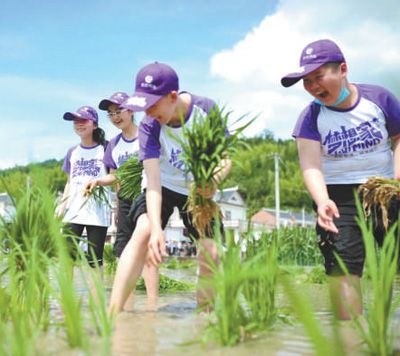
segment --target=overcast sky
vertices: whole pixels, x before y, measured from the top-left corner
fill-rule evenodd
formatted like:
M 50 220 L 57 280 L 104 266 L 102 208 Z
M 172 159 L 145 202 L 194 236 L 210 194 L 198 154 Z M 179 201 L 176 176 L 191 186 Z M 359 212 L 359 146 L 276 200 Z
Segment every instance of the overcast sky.
M 155 60 L 171 64 L 180 75 L 181 89 L 212 98 L 231 109 L 238 116 L 244 113 L 259 114 L 258 119 L 248 131 L 249 136 L 268 128 L 278 138 L 289 138 L 298 114 L 311 98 L 304 91 L 300 83 L 286 90 L 280 86 L 280 77 L 297 68 L 300 53 L 305 44 L 320 38 L 330 38 L 336 41 L 343 50 L 349 66 L 349 79 L 354 82 L 381 84 L 400 96 L 400 8 L 398 0 L 371 1 L 367 0 L 321 2 L 320 0 L 242 1 L 179 0 L 113 1 L 3 1 L 0 16 L 0 96 L 2 110 L 0 114 L 0 169 L 52 158 L 62 159 L 69 147 L 79 142 L 79 138 L 73 133 L 72 124 L 61 119 L 63 114 L 85 104 L 97 107 L 100 100 L 116 91 L 133 92 L 135 73 L 144 65 Z M 109 139 L 117 133 L 100 111 L 100 124 L 106 131 Z

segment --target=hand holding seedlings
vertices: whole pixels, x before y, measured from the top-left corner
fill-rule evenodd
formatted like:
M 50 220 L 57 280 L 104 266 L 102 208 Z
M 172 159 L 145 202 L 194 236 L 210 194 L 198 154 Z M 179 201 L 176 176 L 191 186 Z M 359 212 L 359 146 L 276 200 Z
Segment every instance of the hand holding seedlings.
M 141 184 L 142 178 L 143 166 L 136 155 L 133 155 L 121 166 L 116 170 L 115 174 L 117 179 L 120 184 L 119 196 L 123 199 L 131 200 L 135 200 L 139 195 L 141 191 Z
M 89 196 L 96 187 L 98 185 L 97 180 L 91 180 L 86 184 L 84 194 L 85 197 Z
M 207 183 L 204 187 L 197 187 L 197 194 L 202 197 L 206 199 L 212 199 L 215 194 L 217 190 L 217 181 L 216 183 L 215 179 L 213 183 Z
M 98 206 L 106 205 L 110 208 L 113 208 L 112 207 L 109 201 L 108 193 L 105 187 L 103 186 L 96 186 L 95 188 L 91 190 L 87 189 L 84 190 L 83 195 L 86 198 L 80 208 L 81 209 L 87 204 L 90 198 L 93 198 L 96 204 L 100 205 Z

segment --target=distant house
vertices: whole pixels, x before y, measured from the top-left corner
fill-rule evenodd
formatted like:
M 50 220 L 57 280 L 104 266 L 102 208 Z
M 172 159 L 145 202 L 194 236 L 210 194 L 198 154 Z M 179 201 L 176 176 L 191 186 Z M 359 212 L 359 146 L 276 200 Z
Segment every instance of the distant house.
M 238 190 L 238 187 L 231 187 L 217 192 L 214 199 L 220 206 L 223 216 L 223 224 L 226 231 L 231 230 L 237 240 L 240 233 L 247 230 L 247 222 L 246 217 L 247 211 L 247 207 L 243 199 Z M 174 212 L 170 218 L 165 230 L 165 234 L 166 240 L 173 240 L 178 241 L 187 239 L 184 227 L 183 222 L 180 218 L 178 210 L 175 208 Z
M 308 214 L 304 212 L 293 212 L 289 211 L 281 210 L 279 216 L 280 214 L 279 226 L 283 227 L 294 226 L 306 227 L 309 226 L 313 227 L 316 223 L 316 216 L 313 214 Z M 258 230 L 261 229 L 272 230 L 277 226 L 276 215 L 275 209 L 264 208 L 258 212 L 251 217 L 251 220 L 253 228 Z
M 10 221 L 12 216 L 15 212 L 15 208 L 12 201 L 10 197 L 7 193 L 0 193 L 0 217 L 4 219 L 6 221 Z

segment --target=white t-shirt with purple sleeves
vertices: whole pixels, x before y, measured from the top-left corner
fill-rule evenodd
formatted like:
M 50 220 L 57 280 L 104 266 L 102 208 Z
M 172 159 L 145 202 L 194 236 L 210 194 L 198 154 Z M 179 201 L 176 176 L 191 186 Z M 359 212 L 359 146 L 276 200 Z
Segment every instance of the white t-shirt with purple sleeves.
M 104 154 L 104 163 L 107 168 L 116 169 L 123 165 L 133 154 L 138 154 L 139 150 L 139 140 L 136 138 L 129 140 L 121 133 L 111 139 L 108 145 Z
M 294 137 L 314 140 L 321 142 L 322 170 L 326 184 L 357 184 L 364 183 L 370 177 L 377 176 L 389 178 L 393 178 L 393 154 L 391 148 L 390 138 L 400 134 L 400 103 L 394 95 L 384 88 L 375 85 L 357 84 L 358 96 L 356 104 L 348 109 L 343 109 L 321 106 L 312 102 L 300 115 L 293 133 Z
M 106 149 L 103 160 L 106 167 L 110 169 L 116 169 L 123 165 L 131 156 L 139 154 L 139 141 L 137 137 L 133 139 L 129 140 L 124 137 L 122 133 L 121 133 L 111 139 Z M 141 189 L 143 190 L 146 186 L 146 181 L 143 173 L 142 176 Z
M 98 145 L 91 147 L 86 147 L 78 145 L 71 148 L 68 152 L 62 168 L 69 176 L 70 181 L 69 194 L 67 198 L 66 211 L 63 221 L 65 222 L 85 225 L 106 226 L 110 226 L 110 210 L 106 203 L 99 205 L 92 196 L 85 204 L 86 197 L 83 196 L 86 184 L 91 180 L 99 178 L 106 175 L 107 171 L 103 162 L 104 154 L 104 146 Z M 108 188 L 106 188 L 107 195 L 109 196 Z
M 157 121 L 147 115 L 141 122 L 139 128 L 139 157 L 141 161 L 153 158 L 159 158 L 160 162 L 161 180 L 161 185 L 166 188 L 184 195 L 188 195 L 190 186 L 192 179 L 191 175 L 186 175 L 184 163 L 180 157 L 182 148 L 178 142 L 170 136 L 173 135 L 183 140 L 182 126 L 177 127 L 165 125 L 160 125 Z M 187 117 L 185 119 L 185 126 L 191 126 L 193 122 L 192 118 L 196 115 L 200 115 L 205 118 L 210 111 L 216 106 L 215 102 L 207 98 L 187 93 L 191 96 L 191 101 Z

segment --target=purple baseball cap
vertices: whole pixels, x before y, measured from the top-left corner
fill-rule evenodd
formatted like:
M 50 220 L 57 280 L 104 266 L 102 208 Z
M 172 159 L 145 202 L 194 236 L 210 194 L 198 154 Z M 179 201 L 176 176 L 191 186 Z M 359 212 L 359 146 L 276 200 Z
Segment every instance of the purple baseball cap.
M 298 72 L 288 74 L 281 79 L 281 84 L 285 87 L 289 87 L 296 83 L 305 76 L 329 62 L 345 62 L 344 55 L 336 43 L 328 39 L 321 39 L 323 40 L 318 40 L 307 45 L 303 50 L 300 57 L 300 68 Z
M 119 106 L 129 98 L 129 95 L 124 92 L 116 92 L 108 99 L 104 99 L 100 101 L 99 106 L 98 106 L 100 110 L 108 110 L 108 107 L 112 104 L 118 105 Z
M 82 119 L 91 120 L 97 124 L 98 122 L 98 115 L 96 111 L 93 107 L 89 106 L 82 106 L 75 112 L 68 112 L 64 113 L 63 118 L 65 120 L 72 121 L 76 119 Z
M 145 66 L 137 73 L 136 78 L 135 92 L 122 105 L 123 107 L 136 112 L 141 111 L 145 111 L 152 106 L 164 96 L 173 91 L 179 91 L 179 80 L 177 74 L 173 68 L 166 64 L 155 62 Z

